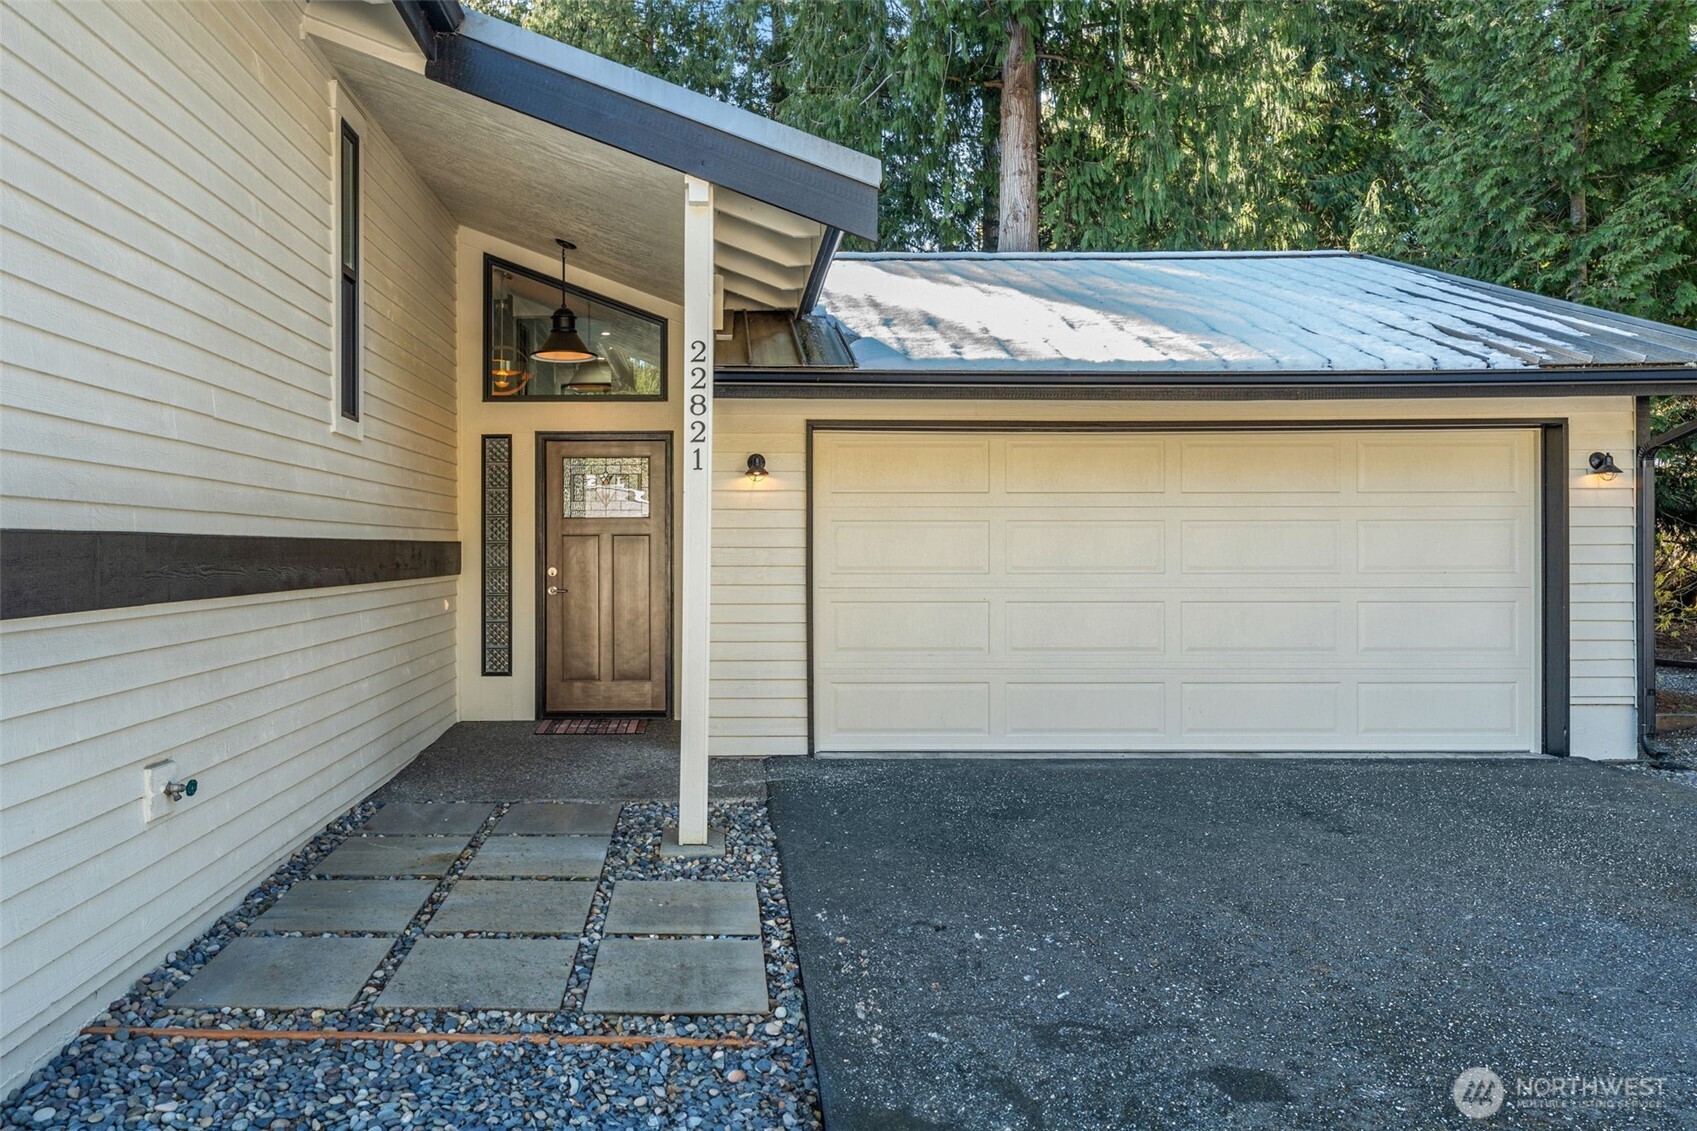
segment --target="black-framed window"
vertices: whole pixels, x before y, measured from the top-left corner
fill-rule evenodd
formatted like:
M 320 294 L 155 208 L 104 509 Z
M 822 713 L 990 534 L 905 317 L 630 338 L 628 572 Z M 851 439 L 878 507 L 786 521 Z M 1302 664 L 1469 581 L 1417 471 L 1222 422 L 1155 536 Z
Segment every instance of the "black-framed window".
M 339 326 L 338 344 L 339 374 L 338 409 L 344 420 L 359 421 L 361 412 L 361 361 L 360 338 L 362 329 L 360 231 L 360 135 L 343 119 L 340 130 L 338 224 Z
M 488 255 L 484 256 L 484 400 L 489 401 L 555 401 L 594 398 L 618 400 L 665 400 L 667 384 L 666 360 L 667 320 L 575 286 L 567 287 L 567 308 L 575 315 L 577 331 L 598 359 L 576 364 L 540 362 L 529 356 L 549 334 L 552 314 L 560 304 L 560 280 Z

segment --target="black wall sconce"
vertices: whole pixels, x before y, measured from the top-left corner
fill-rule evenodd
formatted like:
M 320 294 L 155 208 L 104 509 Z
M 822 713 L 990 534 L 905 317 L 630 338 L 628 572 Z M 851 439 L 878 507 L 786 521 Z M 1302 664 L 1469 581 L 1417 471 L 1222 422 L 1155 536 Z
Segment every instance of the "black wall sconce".
M 1599 475 L 1605 480 L 1611 480 L 1622 473 L 1622 469 L 1615 464 L 1611 453 L 1601 452 L 1592 452 L 1589 457 L 1589 465 L 1593 472 Z
M 748 456 L 746 476 L 757 483 L 768 476 L 765 457 L 761 454 L 752 454 Z

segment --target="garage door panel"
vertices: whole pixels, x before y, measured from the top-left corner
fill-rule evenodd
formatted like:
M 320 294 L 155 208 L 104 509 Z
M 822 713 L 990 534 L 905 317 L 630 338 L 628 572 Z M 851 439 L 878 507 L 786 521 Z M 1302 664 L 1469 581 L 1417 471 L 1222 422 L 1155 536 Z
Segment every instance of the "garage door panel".
M 985 494 L 990 490 L 990 440 L 969 437 L 937 438 L 874 436 L 855 438 L 838 438 L 832 445 L 832 469 L 836 492 L 849 495 L 888 494 L 903 496 L 949 494 Z M 922 475 L 913 474 L 916 467 L 925 469 Z
M 841 736 L 900 736 L 957 739 L 990 737 L 991 688 L 989 682 L 912 682 L 869 679 L 863 682 L 851 679 L 833 683 L 828 694 L 829 715 L 823 722 Z
M 1216 656 L 1274 653 L 1334 655 L 1338 650 L 1346 611 L 1340 602 L 1263 599 L 1255 601 L 1187 601 L 1180 604 L 1181 633 L 1180 648 L 1185 653 L 1206 653 Z
M 986 521 L 949 521 L 926 519 L 899 522 L 849 519 L 836 522 L 831 528 L 823 567 L 833 573 L 988 573 L 990 566 L 990 524 Z
M 1260 439 L 1252 438 L 1188 438 L 1180 441 L 1181 481 L 1183 492 L 1206 494 L 1278 494 L 1335 493 L 1341 490 L 1341 440 L 1323 437 L 1293 441 L 1288 437 Z
M 1530 750 L 1539 747 L 1538 453 L 1535 433 L 1415 430 L 1324 434 L 816 435 L 813 488 L 814 736 L 820 751 Z M 902 464 L 904 478 L 855 483 L 874 453 Z M 933 493 L 932 458 L 943 460 L 950 490 L 986 474 L 984 492 Z M 837 462 L 838 447 L 865 440 L 857 465 Z M 1459 463 L 1488 490 L 1470 493 L 1451 469 Z
M 1318 682 L 1245 682 L 1213 681 L 1180 684 L 1182 734 L 1189 737 L 1274 736 L 1332 739 L 1340 731 L 1341 684 Z
M 1342 561 L 1343 522 L 1336 520 L 1249 519 L 1187 520 L 1180 522 L 1182 571 L 1187 574 L 1222 573 L 1264 575 L 1337 573 Z
M 1417 599 L 1367 600 L 1358 604 L 1358 650 L 1363 654 L 1456 653 L 1487 657 L 1491 662 L 1518 655 L 1527 636 L 1525 620 L 1530 613 L 1529 602 L 1512 598 L 1489 600 Z
M 1424 574 L 1496 574 L 1513 576 L 1522 572 L 1526 564 L 1521 550 L 1528 544 L 1523 522 L 1510 518 L 1468 518 L 1464 519 L 1381 519 L 1360 521 L 1358 530 L 1359 568 L 1363 573 Z
M 1004 527 L 1007 572 L 1014 573 L 1068 574 L 1075 573 L 1117 574 L 1162 572 L 1165 567 L 1165 529 L 1161 521 L 1072 521 L 1051 519 L 1009 520 Z
M 1166 732 L 1166 685 L 1160 682 L 1013 681 L 1005 683 L 1006 733 L 1009 737 L 1045 740 L 1089 736 L 1112 738 L 1123 735 L 1160 736 Z
M 926 601 L 918 600 L 884 601 L 860 599 L 833 603 L 826 622 L 830 630 L 820 642 L 826 651 L 849 660 L 863 660 L 870 655 L 894 659 L 908 653 L 989 657 L 991 605 L 988 601 Z
M 1530 433 L 1488 434 L 1446 438 L 1440 457 L 1428 436 L 1419 433 L 1360 439 L 1355 490 L 1364 494 L 1465 495 L 1472 501 L 1491 494 L 1516 496 L 1526 491 L 1526 475 L 1532 446 Z
M 1508 740 L 1516 738 L 1519 725 L 1521 689 L 1515 682 L 1443 682 L 1402 681 L 1360 684 L 1357 689 L 1359 726 L 1362 735 L 1424 739 L 1439 742 L 1460 737 L 1474 740 L 1495 736 Z
M 1145 494 L 1165 491 L 1164 443 L 1159 440 L 1128 439 L 1121 437 L 1095 438 L 1073 435 L 1038 439 L 1008 439 L 1005 448 L 1005 491 L 1012 496 L 1027 494 L 1068 495 Z
M 1005 605 L 1007 654 L 1014 659 L 1037 655 L 1051 660 L 1058 654 L 1096 653 L 1104 657 L 1131 657 L 1136 654 L 1158 654 L 1164 650 L 1166 613 L 1165 602 L 1112 600 L 1080 601 L 1061 598 L 1046 600 L 1008 600 Z

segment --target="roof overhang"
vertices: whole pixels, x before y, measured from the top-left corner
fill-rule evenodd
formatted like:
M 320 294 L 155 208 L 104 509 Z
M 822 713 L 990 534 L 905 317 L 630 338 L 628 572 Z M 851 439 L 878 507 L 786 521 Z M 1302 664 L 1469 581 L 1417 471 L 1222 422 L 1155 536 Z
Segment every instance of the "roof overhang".
M 841 236 L 839 212 L 798 202 L 823 185 L 836 185 L 838 204 L 875 205 L 879 164 L 872 159 L 443 1 L 375 3 L 317 0 L 302 21 L 346 86 L 459 223 L 552 259 L 555 235 L 578 243 L 574 267 L 672 303 L 682 302 L 682 219 L 685 173 L 697 172 L 715 184 L 715 268 L 723 311 L 799 311 L 811 307 Z M 430 75 L 444 67 L 474 89 Z M 813 204 L 829 204 L 828 195 L 813 194 Z
M 792 213 L 868 239 L 877 238 L 878 161 L 487 16 L 467 12 L 455 33 L 436 33 L 434 56 L 426 58 L 425 75 L 434 81 Z

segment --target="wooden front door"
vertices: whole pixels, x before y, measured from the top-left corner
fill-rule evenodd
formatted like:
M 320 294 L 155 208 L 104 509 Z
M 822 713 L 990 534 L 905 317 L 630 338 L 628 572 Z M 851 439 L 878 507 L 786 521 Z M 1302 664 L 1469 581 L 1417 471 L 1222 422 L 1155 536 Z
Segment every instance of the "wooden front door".
M 547 714 L 594 712 L 665 712 L 668 708 L 668 673 L 670 649 L 670 473 L 666 440 L 544 440 L 543 544 L 539 599 L 543 609 L 543 706 Z

